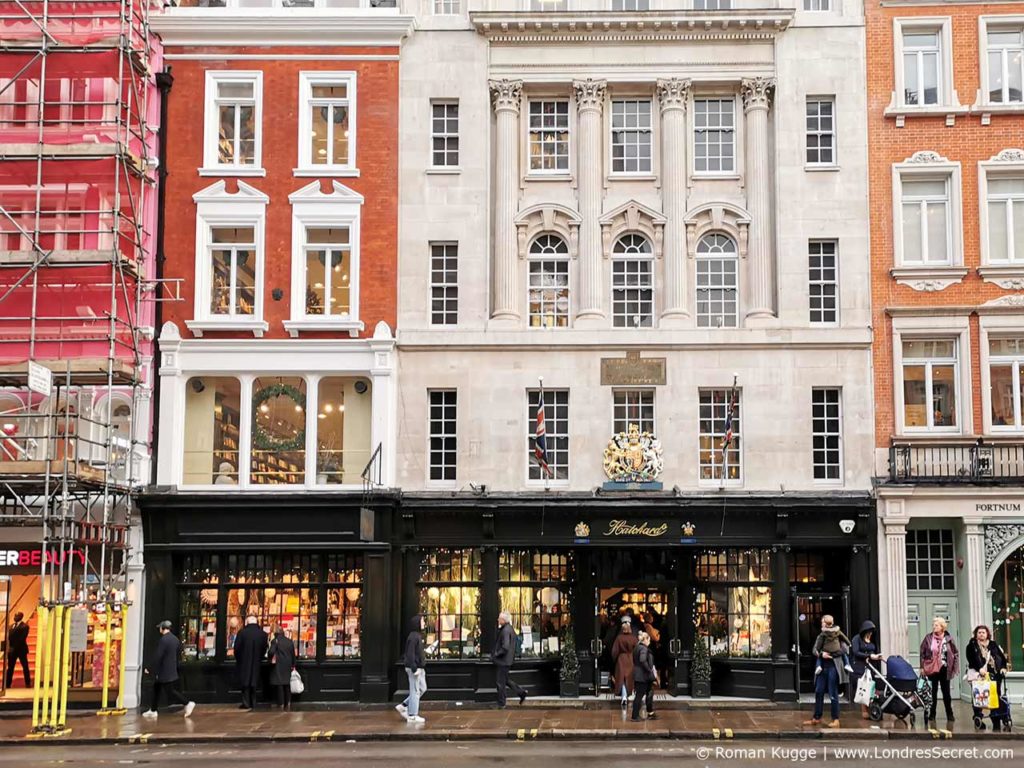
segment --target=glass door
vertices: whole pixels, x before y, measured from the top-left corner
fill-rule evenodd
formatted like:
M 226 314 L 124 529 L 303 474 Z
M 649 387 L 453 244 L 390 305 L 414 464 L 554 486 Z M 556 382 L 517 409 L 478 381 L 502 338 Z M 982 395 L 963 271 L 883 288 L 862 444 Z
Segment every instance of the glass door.
M 848 618 L 849 612 L 847 595 L 839 593 L 818 593 L 796 592 L 794 596 L 795 645 L 796 665 L 799 693 L 813 692 L 815 663 L 813 648 L 821 628 L 821 617 L 827 614 L 832 616 L 848 637 L 850 633 Z
M 665 585 L 640 585 L 632 587 L 601 587 L 596 589 L 595 634 L 594 648 L 596 680 L 600 683 L 599 691 L 604 692 L 610 690 L 610 677 L 614 667 L 611 652 L 615 640 L 621 630 L 623 616 L 630 616 L 633 634 L 642 629 L 650 629 L 651 645 L 659 675 L 659 686 L 669 687 L 673 669 L 671 649 L 674 648 L 672 630 L 676 625 L 676 588 Z

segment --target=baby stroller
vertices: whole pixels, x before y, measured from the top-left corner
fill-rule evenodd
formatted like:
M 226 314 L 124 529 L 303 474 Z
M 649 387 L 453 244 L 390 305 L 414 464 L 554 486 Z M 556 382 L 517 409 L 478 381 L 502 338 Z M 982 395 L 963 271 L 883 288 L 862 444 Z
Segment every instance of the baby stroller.
M 918 677 L 914 669 L 906 660 L 899 656 L 890 656 L 885 662 L 885 676 L 868 661 L 864 661 L 875 682 L 875 693 L 868 705 L 868 713 L 871 720 L 880 721 L 885 714 L 891 714 L 900 720 L 906 722 L 908 718 L 912 727 L 916 721 L 915 709 L 923 709 L 927 720 L 927 713 L 931 704 L 931 692 L 926 679 Z

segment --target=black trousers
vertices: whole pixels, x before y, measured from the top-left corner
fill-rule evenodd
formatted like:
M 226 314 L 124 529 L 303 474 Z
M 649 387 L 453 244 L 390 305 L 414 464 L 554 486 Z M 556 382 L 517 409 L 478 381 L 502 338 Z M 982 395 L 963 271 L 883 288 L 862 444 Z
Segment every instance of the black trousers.
M 7 661 L 5 677 L 5 687 L 10 688 L 13 682 L 15 667 L 15 663 L 20 661 L 24 680 L 26 688 L 32 687 L 32 682 L 27 650 L 25 651 L 9 652 L 7 656 Z
M 938 673 L 928 676 L 928 679 L 931 683 L 932 701 L 928 718 L 934 721 L 938 702 L 938 690 L 941 689 L 945 711 L 948 717 L 952 712 L 950 683 L 945 666 Z
M 166 692 L 169 703 L 177 703 L 185 706 L 189 701 L 182 694 L 178 688 L 178 681 L 165 682 L 155 681 L 153 685 L 153 690 L 151 703 L 149 710 L 156 711 L 159 709 L 162 693 Z
M 637 719 L 639 717 L 641 702 L 644 702 L 648 715 L 653 714 L 654 710 L 654 686 L 653 682 L 634 681 L 634 698 L 632 706 L 632 718 Z
M 256 690 L 254 686 L 241 686 L 241 694 L 242 704 L 246 709 L 250 709 L 254 708 L 256 698 L 255 693 Z
M 283 685 L 275 685 L 278 705 L 282 707 L 290 707 L 291 701 L 291 691 L 290 684 Z
M 506 705 L 506 688 L 511 687 L 515 696 L 522 696 L 526 691 L 510 678 L 510 667 L 506 666 L 496 665 L 497 689 L 497 700 L 498 706 L 503 707 Z

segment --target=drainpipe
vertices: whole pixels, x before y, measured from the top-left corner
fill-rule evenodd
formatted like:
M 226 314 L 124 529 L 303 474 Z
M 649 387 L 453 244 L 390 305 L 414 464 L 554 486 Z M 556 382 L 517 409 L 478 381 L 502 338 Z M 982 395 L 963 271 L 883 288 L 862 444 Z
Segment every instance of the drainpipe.
M 155 283 L 154 291 L 158 294 L 161 290 L 166 258 L 164 246 L 165 224 L 167 167 L 167 124 L 169 93 L 173 83 L 170 66 L 156 74 L 156 83 L 160 93 L 160 129 L 158 155 L 159 160 L 157 197 L 158 205 L 158 215 L 156 227 L 156 246 Z M 156 449 L 158 442 L 161 381 L 159 370 L 161 357 L 157 346 L 154 354 L 153 377 L 153 391 L 151 415 L 151 485 L 156 485 L 157 475 Z M 163 322 L 163 304 L 158 295 L 155 305 L 155 347 Z

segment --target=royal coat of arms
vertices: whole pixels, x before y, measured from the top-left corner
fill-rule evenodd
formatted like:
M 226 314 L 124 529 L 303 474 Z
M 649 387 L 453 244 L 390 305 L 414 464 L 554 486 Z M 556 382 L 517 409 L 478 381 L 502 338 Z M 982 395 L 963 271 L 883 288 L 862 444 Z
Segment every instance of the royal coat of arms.
M 604 470 L 610 481 L 624 483 L 653 482 L 658 479 L 663 469 L 662 447 L 659 440 L 653 435 L 647 432 L 641 432 L 636 424 L 629 424 L 627 432 L 620 432 L 612 437 L 604 453 Z

